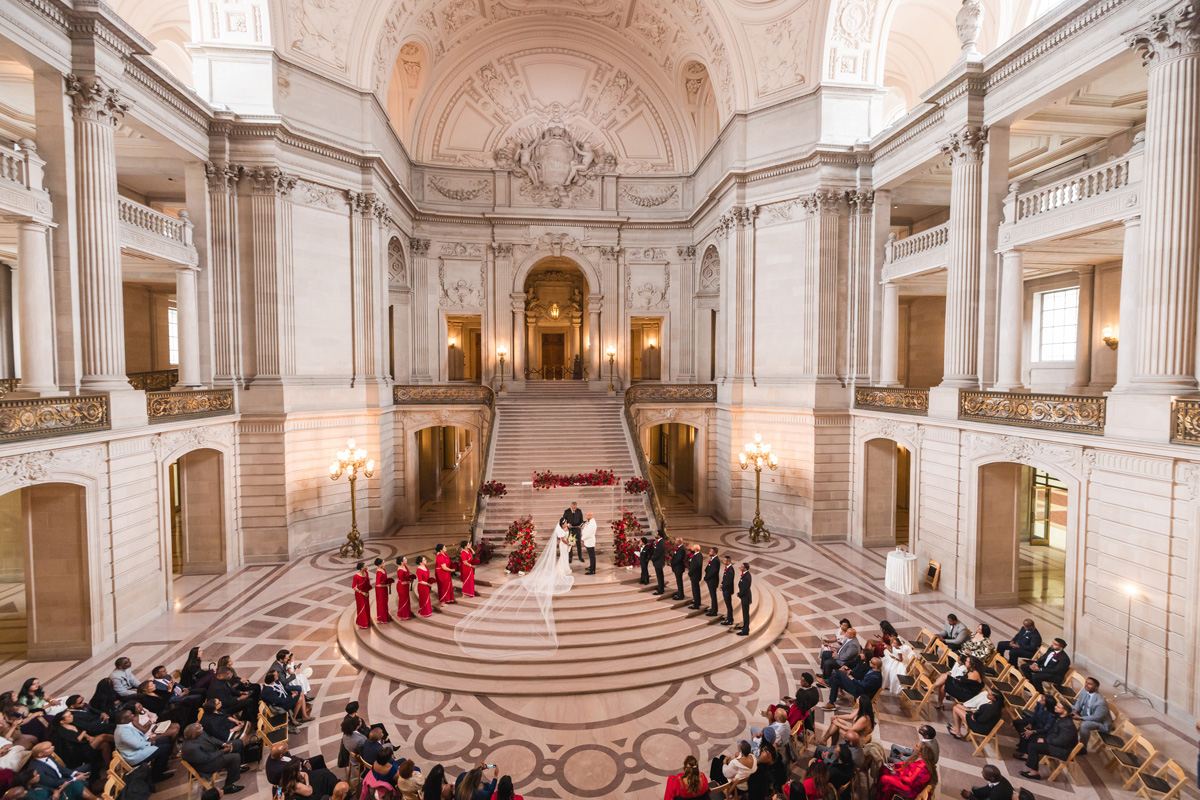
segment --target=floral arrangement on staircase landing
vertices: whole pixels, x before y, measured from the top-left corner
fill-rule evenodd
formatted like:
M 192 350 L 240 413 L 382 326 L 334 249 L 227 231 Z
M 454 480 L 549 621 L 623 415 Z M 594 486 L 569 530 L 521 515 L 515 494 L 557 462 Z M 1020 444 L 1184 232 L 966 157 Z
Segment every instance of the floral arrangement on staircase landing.
M 624 508 L 621 508 L 621 518 L 610 521 L 613 533 L 615 567 L 631 567 L 637 564 L 637 549 L 635 542 L 641 537 L 642 527 L 636 516 Z
M 534 490 L 578 486 L 611 486 L 619 484 L 619 480 L 611 470 L 598 470 L 588 473 L 583 473 L 572 475 L 564 475 L 553 473 L 548 470 L 533 473 L 533 486 Z
M 624 492 L 636 495 L 644 494 L 651 490 L 651 483 L 645 479 L 634 477 L 626 481 L 624 485 Z
M 490 539 L 486 537 L 482 537 L 477 546 L 476 558 L 479 564 L 488 564 L 495 553 L 496 548 Z
M 514 574 L 522 574 L 530 571 L 536 562 L 535 543 L 534 539 L 535 527 L 531 517 L 527 515 L 509 525 L 505 538 L 506 543 L 516 545 L 509 556 L 507 571 Z
M 506 484 L 494 480 L 483 483 L 480 488 L 479 493 L 486 498 L 495 498 L 505 496 L 507 493 Z

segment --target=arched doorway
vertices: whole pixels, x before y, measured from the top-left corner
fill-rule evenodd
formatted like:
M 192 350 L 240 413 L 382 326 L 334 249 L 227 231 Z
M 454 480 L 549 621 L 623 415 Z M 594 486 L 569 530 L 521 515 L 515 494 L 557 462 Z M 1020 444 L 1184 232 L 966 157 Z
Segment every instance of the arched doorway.
M 701 432 L 693 425 L 682 423 L 666 423 L 646 427 L 642 434 L 642 448 L 650 467 L 650 477 L 663 508 L 703 513 L 705 501 L 704 485 L 706 478 L 701 459 L 703 443 L 698 441 Z
M 0 652 L 23 653 L 28 660 L 51 660 L 84 658 L 92 656 L 90 577 L 88 563 L 86 490 L 76 484 L 50 483 L 26 487 L 0 496 Z
M 227 570 L 225 516 L 226 512 L 222 455 L 218 450 L 198 449 L 185 454 L 168 466 L 168 485 L 169 491 L 171 572 L 175 575 L 206 574 L 222 574 Z
M 426 427 L 413 434 L 416 454 L 417 512 L 414 519 L 423 523 L 436 522 L 453 522 L 468 519 L 474 506 L 479 478 L 479 457 L 472 432 L 465 428 L 449 425 Z
M 976 590 L 975 606 L 1019 605 L 1037 617 L 1063 623 L 1066 589 L 1066 565 L 1069 543 L 1069 487 L 1063 480 L 1039 468 L 1017 463 L 995 463 L 982 466 L 979 473 Z
M 585 337 L 586 322 L 584 317 L 589 295 L 588 281 L 578 266 L 568 258 L 550 257 L 539 262 L 526 276 L 523 287 L 525 295 L 525 379 L 530 380 L 587 380 L 589 371 L 587 353 L 589 339 Z
M 910 507 L 912 492 L 911 450 L 891 439 L 877 438 L 869 440 L 864 444 L 862 542 L 866 547 L 905 545 L 910 544 Z

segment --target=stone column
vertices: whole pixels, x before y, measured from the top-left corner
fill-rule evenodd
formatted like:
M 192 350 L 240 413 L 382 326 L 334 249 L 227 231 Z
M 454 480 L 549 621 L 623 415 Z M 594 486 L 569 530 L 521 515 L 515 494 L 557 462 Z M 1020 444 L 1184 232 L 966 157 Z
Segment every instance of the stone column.
M 118 91 L 101 77 L 67 75 L 65 92 L 71 97 L 74 115 L 76 197 L 78 208 L 78 264 L 82 329 L 82 361 L 81 388 L 86 391 L 120 391 L 129 389 L 125 366 L 122 273 L 118 222 L 118 198 L 116 176 L 114 130 L 118 120 L 130 107 Z
M 755 324 L 754 301 L 755 269 L 755 222 L 757 215 L 757 205 L 736 206 L 730 211 L 734 242 L 733 254 L 734 258 L 734 290 L 735 304 L 731 306 L 733 315 L 731 322 L 734 331 L 732 357 L 732 378 L 736 381 L 753 379 L 754 367 L 754 328 Z
M 1120 289 L 1118 330 L 1113 332 L 1118 335 L 1117 360 L 1117 377 L 1113 393 L 1123 393 L 1128 391 L 1133 379 L 1136 361 L 1139 324 L 1141 289 L 1142 223 L 1140 215 L 1124 220 L 1124 233 Z
M 178 364 L 179 374 L 178 387 L 183 388 L 201 388 L 199 311 L 197 277 L 198 269 L 188 266 L 182 266 L 175 269 L 176 281 L 176 299 L 178 330 Z
M 226 386 L 240 383 L 243 378 L 241 348 L 239 339 L 240 297 L 238 282 L 240 258 L 238 228 L 238 204 L 237 185 L 243 174 L 243 168 L 235 164 L 207 162 L 205 166 L 210 217 L 209 240 L 209 265 L 212 290 L 213 324 L 213 381 L 216 386 Z
M 380 291 L 379 281 L 381 269 L 377 263 L 378 251 L 377 242 L 379 221 L 386 215 L 386 207 L 374 193 L 349 191 L 346 194 L 350 210 L 350 234 L 352 313 L 352 357 L 354 381 L 379 381 L 382 358 L 378 322 L 381 317 L 378 311 Z
M 277 168 L 260 166 L 248 171 L 252 186 L 251 209 L 253 248 L 255 355 L 256 380 L 278 381 L 295 373 L 295 337 L 293 267 L 290 194 L 298 179 L 287 175 Z
M 850 226 L 850 272 L 849 351 L 848 376 L 854 383 L 869 384 L 871 371 L 871 325 L 872 295 L 877 282 L 874 275 L 873 226 L 874 191 L 855 191 L 848 194 L 851 209 Z
M 525 298 L 523 294 L 515 293 L 510 295 L 511 311 L 511 330 L 512 340 L 509 346 L 509 350 L 512 381 L 517 382 L 524 380 L 524 370 L 526 363 L 524 336 L 524 314 Z
M 583 314 L 577 311 L 572 311 L 570 315 L 572 334 L 572 352 L 568 363 L 573 363 L 573 356 L 579 356 L 581 365 L 583 364 L 582 331 L 582 322 Z
M 431 306 L 436 309 L 436 298 L 430 297 L 429 286 L 429 252 L 432 240 L 410 236 L 410 247 L 413 294 L 413 377 L 414 383 L 427 383 L 431 381 L 430 356 L 431 352 L 430 335 L 431 324 L 429 310 Z
M 1166 394 L 1193 393 L 1196 389 L 1197 292 L 1200 287 L 1200 71 L 1200 15 L 1191 1 L 1178 3 L 1171 10 L 1153 15 L 1148 23 L 1129 36 L 1129 44 L 1139 51 L 1148 70 L 1145 163 L 1142 197 L 1144 222 L 1141 267 L 1141 304 L 1154 312 L 1139 315 L 1134 384 L 1138 392 Z
M 841 218 L 845 211 L 844 195 L 840 191 L 821 189 L 801 200 L 808 213 L 806 247 L 803 257 L 804 283 L 806 294 L 803 312 L 803 330 L 806 341 L 803 375 L 820 383 L 838 381 L 841 368 L 839 361 L 839 310 L 846 299 L 839 260 L 839 246 Z
M 23 220 L 18 223 L 18 263 L 17 298 L 19 325 L 18 334 L 21 368 L 19 392 L 41 395 L 58 393 L 58 388 L 55 379 L 55 336 L 51 297 L 49 250 L 47 237 L 49 225 L 33 220 Z
M 883 283 L 883 292 L 881 330 L 882 349 L 881 353 L 880 382 L 882 386 L 892 387 L 899 386 L 898 374 L 899 316 L 899 288 L 896 283 L 888 281 Z
M 983 156 L 987 137 L 987 127 L 967 126 L 942 145 L 942 151 L 951 157 L 952 182 L 951 187 L 944 354 L 944 372 L 942 386 L 957 388 L 978 388 L 978 351 L 981 217 Z
M 1008 392 L 1019 391 L 1023 388 L 1021 377 L 1023 346 L 1023 265 L 1021 253 L 1015 249 L 1005 251 L 1002 256 L 999 319 L 997 331 L 998 340 L 997 379 L 995 390 Z
M 674 346 L 677 342 L 678 357 L 673 357 L 674 370 L 680 382 L 687 383 L 695 382 L 697 374 L 696 363 L 696 340 L 693 295 L 695 288 L 695 262 L 696 250 L 695 246 L 677 246 L 677 254 L 680 260 L 680 270 L 681 280 L 677 281 L 676 297 L 672 301 L 677 303 L 678 312 L 673 315 L 672 330 L 669 335 Z
M 1079 279 L 1075 378 L 1073 388 L 1074 392 L 1085 392 L 1091 383 L 1091 370 L 1094 341 L 1092 329 L 1092 322 L 1094 298 L 1094 266 L 1085 266 L 1076 269 Z
M 525 312 L 524 316 L 526 324 L 526 359 L 527 369 L 537 369 L 541 367 L 541 361 L 539 355 L 539 343 L 537 340 L 537 329 L 536 316 Z
M 589 325 L 589 348 L 588 357 L 589 381 L 599 382 L 601 378 L 603 346 L 601 341 L 600 322 L 600 315 L 603 302 L 603 296 L 591 296 L 588 301 Z

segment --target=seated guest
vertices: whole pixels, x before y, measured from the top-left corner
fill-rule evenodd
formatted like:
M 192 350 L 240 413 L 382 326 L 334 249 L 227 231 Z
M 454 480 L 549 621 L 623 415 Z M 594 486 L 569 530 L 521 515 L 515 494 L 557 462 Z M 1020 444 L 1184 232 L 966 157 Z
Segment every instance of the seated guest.
M 871 698 L 864 695 L 859 697 L 853 711 L 845 714 L 835 714 L 831 716 L 830 723 L 820 740 L 821 744 L 836 745 L 840 738 L 851 732 L 856 733 L 864 741 L 869 739 L 876 725 L 875 714 Z
M 441 764 L 437 764 L 430 770 L 422 788 L 422 800 L 442 800 L 445 789 L 448 785 L 444 772 L 444 768 Z
M 669 777 L 667 784 L 664 800 L 684 800 L 690 798 L 708 797 L 708 778 L 700 772 L 697 760 L 694 756 L 689 755 L 684 759 L 682 771 Z M 500 793 L 498 788 L 496 800 L 500 800 Z
M 1031 711 L 1022 711 L 1020 717 L 1011 723 L 1018 735 L 1018 742 L 1016 753 L 1022 760 L 1027 757 L 1026 750 L 1029 742 L 1033 741 L 1042 736 L 1052 727 L 1057 718 L 1054 712 L 1055 700 L 1048 695 L 1044 694 L 1039 695 Z
M 736 755 L 715 758 L 712 766 L 713 780 L 720 780 L 726 784 L 725 793 L 727 798 L 734 796 L 737 786 L 743 783 L 756 769 L 757 763 L 752 753 L 751 746 L 747 740 L 738 741 Z
M 224 667 L 229 669 L 233 676 L 234 688 L 240 692 L 247 692 L 252 696 L 254 705 L 257 706 L 261 689 L 260 685 L 242 677 L 238 672 L 234 664 L 232 656 L 228 655 L 223 655 L 218 660 L 217 668 L 218 672 Z
M 813 759 L 810 763 L 806 772 L 806 776 L 802 784 L 803 796 L 798 797 L 794 794 L 789 793 L 785 786 L 785 795 L 791 800 L 825 800 L 825 796 L 830 784 L 830 776 L 828 764 L 824 761 L 819 759 Z M 790 784 L 794 787 L 795 781 Z
M 93 737 L 108 735 L 107 741 L 110 746 L 112 742 L 111 735 L 115 727 L 115 723 L 107 714 L 99 713 L 86 704 L 82 695 L 74 694 L 67 697 L 67 709 L 71 711 L 73 716 L 73 724 Z
M 940 711 L 943 707 L 947 693 L 957 702 L 964 703 L 980 694 L 983 690 L 985 676 L 983 663 L 976 658 L 968 655 L 963 657 L 951 671 L 940 676 L 934 684 L 939 698 L 934 707 Z
M 1084 753 L 1086 752 L 1087 744 L 1093 732 L 1106 733 L 1110 732 L 1112 725 L 1112 716 L 1106 700 L 1099 692 L 1099 682 L 1093 677 L 1088 677 L 1083 688 L 1072 707 L 1073 718 L 1079 721 L 1079 735 L 1084 744 Z
M 149 762 L 151 766 L 151 781 L 156 782 L 172 777 L 175 773 L 167 770 L 167 764 L 172 752 L 170 744 L 164 739 L 159 739 L 153 732 L 147 733 L 136 727 L 134 712 L 128 708 L 119 713 L 114 735 L 116 749 L 129 764 L 135 767 L 145 762 Z
M 864 646 L 864 652 L 871 656 L 882 658 L 884 653 L 893 641 L 898 640 L 899 636 L 894 627 L 888 620 L 881 620 L 879 632 L 870 638 Z
M 294 662 L 294 656 L 289 650 L 281 649 L 276 654 L 276 658 L 269 668 L 277 672 L 283 683 L 297 686 L 307 698 L 311 699 L 311 685 L 307 676 L 298 670 Z
M 368 739 L 360 729 L 357 718 L 348 714 L 343 720 L 341 726 L 342 738 L 341 743 L 346 752 L 352 754 L 361 754 L 362 750 Z
M 374 764 L 380 752 L 386 745 L 382 740 L 382 731 L 377 728 L 370 730 L 367 736 L 367 740 L 362 746 L 359 754 L 367 764 Z
M 1001 773 L 999 769 L 993 765 L 987 764 L 982 769 L 982 776 L 985 782 L 982 786 L 974 787 L 969 790 L 963 789 L 959 794 L 963 800 L 1012 800 L 1014 792 L 1013 786 Z
M 298 800 L 302 798 L 313 798 L 313 800 L 321 800 L 322 796 L 317 794 L 310 782 L 309 776 L 302 771 L 300 761 L 294 760 L 285 765 L 278 786 L 283 800 Z
M 44 711 L 49 717 L 64 709 L 66 705 L 55 698 L 47 698 L 38 678 L 31 678 L 26 680 L 17 696 L 17 702 L 32 711 Z
M 192 723 L 184 730 L 184 741 L 182 747 L 182 759 L 202 776 L 210 776 L 223 770 L 226 774 L 223 789 L 224 794 L 232 794 L 242 791 L 244 787 L 236 783 L 237 779 L 243 770 L 250 767 L 243 767 L 240 755 L 235 752 L 232 743 L 221 741 L 205 733 L 200 723 Z
M 346 704 L 345 711 L 347 716 L 355 719 L 359 729 L 365 735 L 373 728 L 377 728 L 381 730 L 383 734 L 383 741 L 386 742 L 390 741 L 390 737 L 385 727 L 380 723 L 369 724 L 359 713 L 360 705 L 357 701 L 352 701 Z
M 986 665 L 996 651 L 995 645 L 989 639 L 991 631 L 990 626 L 985 623 L 980 623 L 973 635 L 959 648 L 960 654 L 974 656 Z
M 830 760 L 828 762 L 830 783 L 837 787 L 843 787 L 850 783 L 856 774 L 856 763 L 852 748 L 848 740 L 837 745 L 829 755 Z
M 986 693 L 987 700 L 974 709 L 969 708 L 967 703 L 957 703 L 953 709 L 953 724 L 946 727 L 955 739 L 966 739 L 964 728 L 976 734 L 987 736 L 1001 719 L 1005 703 L 1003 696 L 997 688 L 991 686 Z
M 307 775 L 309 784 L 320 798 L 332 794 L 338 782 L 336 775 L 330 770 L 326 768 L 324 758 L 318 755 L 311 758 L 301 758 L 290 755 L 286 740 L 273 744 L 264 768 L 268 783 L 273 786 L 277 786 L 287 765 L 293 761 L 299 760 L 302 772 Z
M 1066 759 L 1080 739 L 1069 708 L 1060 701 L 1055 706 L 1055 720 L 1047 732 L 1027 745 L 1026 770 L 1021 771 L 1020 775 L 1031 780 L 1042 780 L 1038 769 L 1042 756 L 1046 755 L 1059 759 Z
M 73 711 L 66 710 L 56 714 L 51 723 L 48 740 L 53 745 L 60 760 L 70 769 L 99 775 L 104 771 L 110 759 L 113 745 L 111 736 L 91 736 L 75 725 Z
M 1016 633 L 1010 641 L 1002 642 L 997 645 L 997 651 L 1011 663 L 1016 664 L 1019 658 L 1032 658 L 1042 643 L 1041 635 L 1033 619 L 1025 619 L 1020 630 Z
M 1040 694 L 1045 691 L 1043 684 L 1060 685 L 1065 678 L 1070 666 L 1070 660 L 1065 652 L 1066 641 L 1060 638 L 1055 638 L 1051 644 L 1049 650 L 1035 661 L 1029 661 L 1020 667 L 1021 672 Z
M 820 697 L 819 690 L 814 684 L 814 676 L 807 671 L 801 674 L 795 697 L 783 698 L 779 706 L 774 705 L 768 706 L 764 713 L 769 721 L 774 721 L 776 710 L 780 707 L 786 708 L 789 726 L 794 726 L 799 720 L 804 720 L 808 723 L 806 727 L 811 730 L 812 710 L 819 703 Z
M 839 692 L 845 692 L 856 698 L 864 696 L 873 700 L 875 694 L 882 686 L 881 658 L 875 657 L 870 660 L 868 670 L 859 678 L 853 677 L 850 669 L 844 666 L 830 677 L 828 683 L 830 689 L 829 702 L 824 706 L 825 710 L 835 710 Z
M 756 761 L 756 770 L 746 781 L 748 793 L 753 796 L 765 796 L 766 788 L 775 784 L 778 775 L 780 784 L 785 775 L 783 762 L 774 743 L 769 734 L 773 733 L 772 729 L 768 728 L 760 743 L 759 751 L 754 754 Z
M 876 797 L 882 800 L 890 800 L 896 795 L 912 800 L 927 786 L 936 784 L 936 758 L 931 750 L 925 745 L 919 745 L 913 759 L 898 764 L 885 766 L 880 776 L 876 789 Z
M 423 784 L 423 780 L 413 761 L 405 760 L 400 766 L 397 773 L 396 786 L 396 791 L 400 796 L 402 800 L 420 800 Z M 497 792 L 504 784 L 506 779 L 508 782 L 509 788 L 511 788 L 511 779 L 506 776 L 498 783 Z
M 282 682 L 278 673 L 273 670 L 267 673 L 261 695 L 262 700 L 272 707 L 283 709 L 291 713 L 296 723 L 311 722 L 312 718 L 308 713 L 308 706 L 305 696 L 299 688 Z
M 172 678 L 164 665 L 158 665 L 152 671 L 152 681 L 154 693 L 167 701 L 169 707 L 186 707 L 183 713 L 190 718 L 194 718 L 195 714 L 203 700 L 202 694 L 192 694 Z
M 377 780 L 384 782 L 394 787 L 399 765 L 393 758 L 394 754 L 393 748 L 389 745 L 384 745 L 375 755 L 371 761 L 363 760 L 371 765 L 371 772 Z
M 915 657 L 916 652 L 912 645 L 898 635 L 891 635 L 888 639 L 881 657 L 883 684 L 884 688 L 891 693 L 898 694 L 903 688 L 900 679 L 901 675 L 906 675 L 910 664 Z
M 484 775 L 485 765 L 481 764 L 467 772 L 460 774 L 455 783 L 454 800 L 490 800 L 495 791 L 498 778 L 498 766 L 492 767 L 492 777 L 490 781 L 484 782 Z
M 940 757 L 940 745 L 936 738 L 936 732 L 932 726 L 926 724 L 917 729 L 917 741 L 913 748 L 902 747 L 898 745 L 892 745 L 890 752 L 887 759 L 888 763 L 894 763 L 905 760 L 914 755 L 917 746 L 923 744 L 930 748 L 936 757 Z
M 200 721 L 203 731 L 220 741 L 229 742 L 240 740 L 245 741 L 251 732 L 249 724 L 233 718 L 226 713 L 220 700 L 213 698 L 205 702 L 203 707 L 205 712 Z
M 168 698 L 157 693 L 154 681 L 144 681 L 138 686 L 138 691 L 134 698 L 143 708 L 159 717 L 167 717 L 171 710 Z
M 237 716 L 243 712 L 248 711 L 252 714 L 256 711 L 257 701 L 251 692 L 240 688 L 240 682 L 231 668 L 225 667 L 217 670 L 214 680 L 210 684 L 206 698 L 219 700 L 226 713 L 231 716 Z
M 56 754 L 54 746 L 48 742 L 40 742 L 33 747 L 27 769 L 31 768 L 35 775 L 31 779 L 56 800 L 63 797 L 67 800 L 96 800 L 96 795 L 87 787 L 88 773 L 70 770 Z M 17 782 L 29 789 L 30 775 L 23 778 L 19 776 Z
M 115 717 L 122 701 L 116 691 L 113 679 L 108 677 L 98 681 L 94 692 L 88 704 L 93 711 L 112 720 L 115 727 Z
M 957 651 L 967 641 L 969 633 L 965 625 L 961 623 L 955 614 L 951 613 L 947 615 L 946 624 L 940 632 L 934 638 L 940 640 L 952 650 Z
M 511 777 L 506 775 L 500 778 L 495 792 L 492 796 L 492 800 L 523 800 L 522 796 L 515 794 Z M 695 795 L 679 794 L 679 798 L 701 797 L 703 795 Z M 704 785 L 707 786 L 707 778 L 701 774 L 699 776 Z M 696 760 L 689 756 L 694 762 Z M 408 800 L 407 796 L 404 800 Z
M 835 650 L 822 648 L 821 653 L 821 669 L 824 680 L 828 680 L 832 674 L 844 666 L 852 668 L 860 661 L 861 648 L 854 628 L 847 628 L 846 633 L 846 640 Z
M 203 696 L 206 692 L 209 684 L 215 677 L 215 671 L 206 669 L 203 664 L 203 650 L 198 646 L 191 649 L 180 674 L 179 682 L 183 688 L 196 695 Z
M 131 669 L 132 663 L 128 657 L 120 657 L 114 662 L 115 670 L 109 675 L 113 682 L 114 689 L 119 697 L 123 699 L 128 699 L 136 695 L 139 682 Z
M 37 737 L 22 732 L 20 728 L 24 718 L 22 714 L 27 714 L 28 710 L 13 704 L 2 709 L 2 721 L 0 721 L 0 769 L 7 769 L 15 771 L 24 763 L 26 755 L 38 741 Z
M 133 711 L 135 718 L 135 725 L 144 733 L 148 734 L 156 731 L 156 727 L 159 727 L 159 720 L 157 715 L 149 711 L 139 702 L 135 700 L 131 703 L 127 703 L 125 707 Z M 173 752 L 181 730 L 179 723 L 169 722 L 158 736 L 159 740 L 167 740 L 171 751 Z

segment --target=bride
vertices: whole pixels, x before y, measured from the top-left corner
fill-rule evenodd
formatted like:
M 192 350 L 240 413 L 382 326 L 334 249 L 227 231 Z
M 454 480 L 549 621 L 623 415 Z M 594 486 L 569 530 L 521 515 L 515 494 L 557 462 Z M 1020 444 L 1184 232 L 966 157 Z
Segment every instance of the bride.
M 553 596 L 568 592 L 572 588 L 574 580 L 569 563 L 568 532 L 560 523 L 542 551 L 533 568 L 526 574 L 503 583 L 473 611 L 462 619 L 455 627 L 455 639 L 463 653 L 474 658 L 489 660 L 508 660 L 541 658 L 556 653 L 558 645 L 552 605 Z

